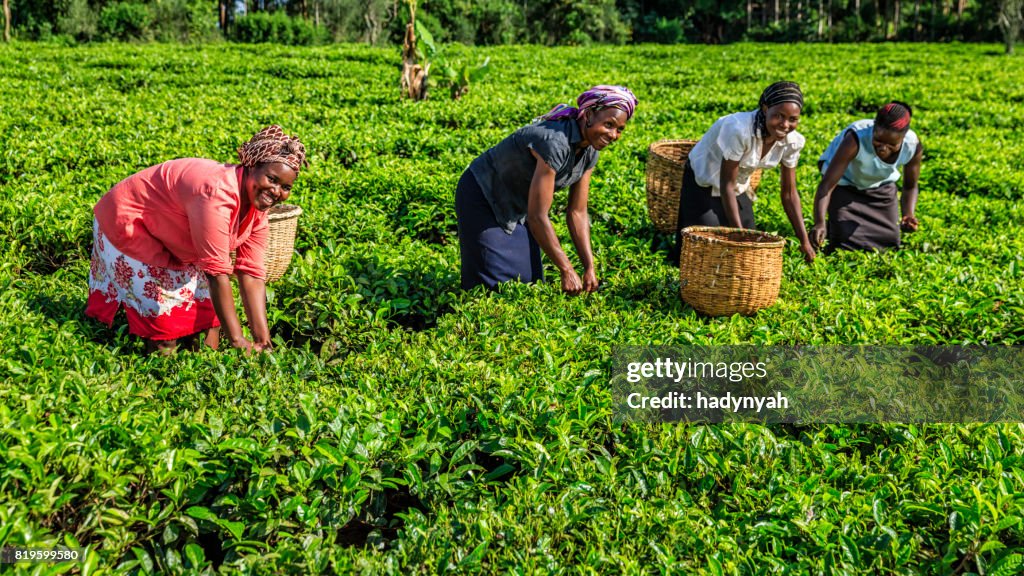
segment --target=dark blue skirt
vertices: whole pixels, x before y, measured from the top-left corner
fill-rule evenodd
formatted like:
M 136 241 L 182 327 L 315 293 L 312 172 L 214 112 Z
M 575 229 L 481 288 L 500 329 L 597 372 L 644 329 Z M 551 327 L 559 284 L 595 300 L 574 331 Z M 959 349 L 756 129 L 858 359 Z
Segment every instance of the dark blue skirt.
M 467 290 L 482 284 L 492 290 L 501 282 L 515 280 L 528 283 L 544 280 L 540 248 L 525 225 L 517 224 L 512 234 L 506 233 L 496 219 L 492 210 L 474 176 L 467 170 L 461 177 L 456 190 L 456 209 L 461 262 L 461 287 Z

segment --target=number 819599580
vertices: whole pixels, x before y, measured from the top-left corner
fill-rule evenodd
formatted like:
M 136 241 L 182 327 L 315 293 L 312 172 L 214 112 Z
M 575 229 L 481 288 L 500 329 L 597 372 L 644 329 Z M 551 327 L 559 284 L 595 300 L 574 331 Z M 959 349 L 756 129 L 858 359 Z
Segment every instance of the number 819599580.
M 25 547 L 9 546 L 3 548 L 0 557 L 0 562 L 7 564 L 26 562 L 34 563 L 65 562 L 69 561 L 74 562 L 80 561 L 85 557 L 82 549 L 61 546 L 47 547 Z

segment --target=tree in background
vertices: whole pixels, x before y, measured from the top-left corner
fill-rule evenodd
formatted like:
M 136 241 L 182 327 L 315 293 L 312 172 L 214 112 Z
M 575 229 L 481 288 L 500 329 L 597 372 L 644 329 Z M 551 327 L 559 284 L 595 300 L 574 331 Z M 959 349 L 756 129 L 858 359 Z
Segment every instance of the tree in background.
M 418 0 L 418 23 L 441 43 L 486 44 L 528 43 L 550 45 L 639 42 L 678 43 L 685 42 L 726 43 L 746 40 L 843 42 L 864 41 L 1007 41 L 1007 34 L 1020 35 L 1020 26 L 1014 24 L 1021 0 Z M 80 42 L 118 37 L 190 42 L 225 37 L 238 41 L 299 43 L 342 42 L 401 45 L 406 34 L 405 0 L 134 0 L 1 0 L 11 9 L 10 34 L 20 38 L 46 40 L 57 34 Z M 258 14 L 242 35 L 235 28 L 240 20 Z M 132 24 L 145 20 L 142 31 Z M 143 20 L 143 7 L 152 18 Z
M 1024 22 L 1024 0 L 1001 0 L 998 18 L 998 23 L 999 27 L 1002 32 L 1005 46 L 1005 51 L 1007 55 L 1012 55 L 1014 51 L 1014 46 L 1019 36 L 1020 31 Z
M 56 29 L 58 33 L 67 35 L 79 42 L 87 42 L 99 37 L 99 14 L 89 6 L 87 0 L 69 0 L 66 8 L 58 18 Z
M 543 36 L 534 40 L 547 45 L 563 44 L 578 45 L 598 43 L 623 44 L 630 40 L 631 31 L 623 20 L 614 0 L 570 0 L 561 2 L 534 2 L 534 13 L 528 15 L 528 22 L 542 22 Z
M 227 0 L 218 0 L 218 25 L 222 35 L 227 38 L 229 33 L 228 27 L 229 23 L 229 13 L 230 9 L 228 5 L 232 4 Z
M 10 42 L 10 31 L 11 13 L 9 4 L 9 0 L 3 0 L 2 5 L 4 17 L 4 29 L 3 36 L 4 42 Z
M 336 42 L 362 42 L 374 45 L 385 43 L 401 43 L 405 27 L 401 25 L 404 1 L 394 0 L 305 0 L 303 4 L 289 3 L 289 12 L 299 15 L 303 6 L 314 27 L 325 39 Z
M 140 3 L 122 2 L 114 2 L 103 7 L 99 15 L 99 29 L 104 38 L 123 41 L 149 39 L 154 23 L 153 13 L 148 6 Z

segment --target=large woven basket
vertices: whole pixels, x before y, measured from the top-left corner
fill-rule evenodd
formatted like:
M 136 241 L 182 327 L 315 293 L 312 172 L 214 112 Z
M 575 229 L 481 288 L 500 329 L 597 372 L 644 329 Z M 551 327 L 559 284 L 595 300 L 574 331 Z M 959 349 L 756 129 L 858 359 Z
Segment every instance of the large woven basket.
M 680 197 L 685 164 L 689 153 L 697 141 L 682 139 L 680 140 L 660 140 L 650 145 L 646 167 L 646 194 L 650 218 L 658 231 L 667 234 L 676 234 Z M 761 179 L 761 171 L 757 170 L 751 175 L 750 188 L 756 191 Z
M 298 205 L 280 204 L 269 209 L 268 214 L 269 227 L 268 234 L 268 243 L 264 261 L 267 273 L 267 282 L 272 282 L 281 278 L 289 266 L 294 250 L 294 241 L 297 228 L 298 217 L 302 214 L 302 210 Z M 235 253 L 234 250 L 230 253 L 232 265 L 235 261 Z
M 773 304 L 778 296 L 782 274 L 782 256 L 785 240 L 775 235 L 753 230 L 719 227 L 693 226 L 683 229 L 680 259 L 681 298 L 699 312 L 711 316 L 723 316 L 737 314 L 748 315 Z

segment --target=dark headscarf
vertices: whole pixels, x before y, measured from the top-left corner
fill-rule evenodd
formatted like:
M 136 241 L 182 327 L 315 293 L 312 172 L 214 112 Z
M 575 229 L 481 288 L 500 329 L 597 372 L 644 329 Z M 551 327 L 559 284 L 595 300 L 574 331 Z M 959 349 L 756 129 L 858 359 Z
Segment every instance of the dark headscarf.
M 773 84 L 766 88 L 762 93 L 759 102 L 754 124 L 756 134 L 762 138 L 767 134 L 765 110 L 773 106 L 788 102 L 796 103 L 802 110 L 804 104 L 803 95 L 798 84 L 793 82 L 781 81 Z

